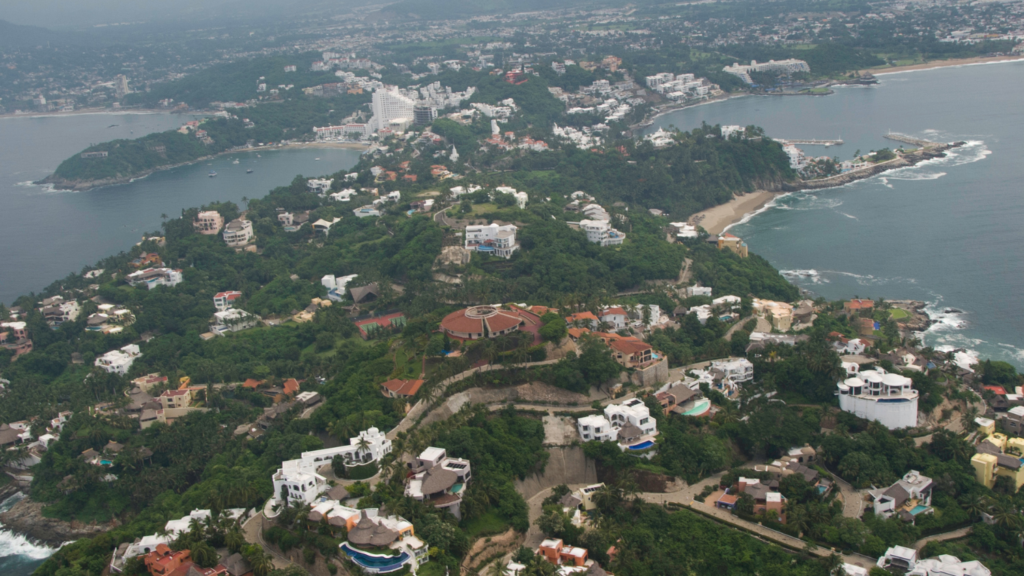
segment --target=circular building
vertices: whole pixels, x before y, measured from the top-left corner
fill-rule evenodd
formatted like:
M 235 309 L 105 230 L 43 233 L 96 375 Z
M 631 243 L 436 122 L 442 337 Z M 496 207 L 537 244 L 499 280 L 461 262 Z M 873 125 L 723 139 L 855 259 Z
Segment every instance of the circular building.
M 441 322 L 441 328 L 451 337 L 463 340 L 474 340 L 482 338 L 493 338 L 516 331 L 524 321 L 517 313 L 492 306 L 475 306 L 449 314 Z

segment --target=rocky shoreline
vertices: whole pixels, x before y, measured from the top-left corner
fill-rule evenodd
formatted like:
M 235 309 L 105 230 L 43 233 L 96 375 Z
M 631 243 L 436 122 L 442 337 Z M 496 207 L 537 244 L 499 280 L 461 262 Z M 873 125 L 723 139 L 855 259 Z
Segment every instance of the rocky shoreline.
M 69 180 L 59 177 L 54 174 L 34 183 L 38 185 L 51 185 L 57 190 L 80 192 L 106 186 L 126 184 L 138 179 L 144 178 L 156 172 L 166 170 L 197 163 L 213 158 L 218 155 L 208 155 L 191 161 L 176 164 L 157 167 L 132 176 L 121 177 L 96 180 Z
M 6 512 L 0 515 L 0 521 L 5 527 L 34 541 L 56 548 L 65 543 L 85 538 L 91 538 L 115 528 L 120 523 L 115 520 L 109 523 L 85 523 L 76 521 L 68 522 L 59 519 L 44 517 L 42 510 L 45 505 L 25 497 Z
M 965 145 L 963 141 L 946 144 L 937 144 L 906 152 L 894 159 L 871 166 L 867 168 L 852 171 L 828 178 L 783 183 L 782 192 L 793 192 L 807 190 L 814 190 L 837 187 L 860 180 L 866 179 L 887 171 L 916 165 L 927 160 L 944 157 L 946 151 Z

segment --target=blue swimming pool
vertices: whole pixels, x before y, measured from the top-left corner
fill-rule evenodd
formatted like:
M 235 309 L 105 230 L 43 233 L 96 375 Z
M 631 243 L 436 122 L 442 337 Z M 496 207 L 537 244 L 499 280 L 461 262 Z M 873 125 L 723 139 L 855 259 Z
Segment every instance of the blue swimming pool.
M 635 445 L 629 446 L 629 450 L 641 450 L 649 448 L 653 446 L 655 442 L 648 440 Z
M 373 573 L 387 573 L 399 570 L 403 566 L 409 561 L 410 557 L 408 553 L 404 552 L 397 556 L 384 556 L 367 553 L 352 547 L 346 541 L 340 547 L 355 563 Z
M 929 509 L 927 506 L 920 505 L 916 505 L 910 512 L 910 514 L 915 516 Z

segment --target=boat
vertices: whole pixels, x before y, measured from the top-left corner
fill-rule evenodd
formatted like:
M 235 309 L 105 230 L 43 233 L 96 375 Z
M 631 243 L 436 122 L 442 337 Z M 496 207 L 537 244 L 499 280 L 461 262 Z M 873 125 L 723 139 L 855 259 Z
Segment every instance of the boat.
M 217 173 L 214 171 L 210 171 L 208 175 L 211 179 L 212 178 L 217 176 Z
M 233 164 L 238 164 L 241 162 L 236 158 L 233 162 Z
M 316 158 L 313 160 L 318 161 L 320 160 L 320 158 Z
M 247 169 L 246 172 L 248 174 L 253 173 L 253 169 L 249 168 L 251 169 Z

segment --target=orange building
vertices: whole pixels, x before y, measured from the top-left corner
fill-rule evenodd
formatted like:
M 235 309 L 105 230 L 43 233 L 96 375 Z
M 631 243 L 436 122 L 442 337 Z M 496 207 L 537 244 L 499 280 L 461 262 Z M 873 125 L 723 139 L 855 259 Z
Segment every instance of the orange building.
M 186 567 L 192 563 L 190 559 L 190 550 L 173 551 L 165 544 L 159 544 L 155 551 L 151 552 L 144 557 L 144 563 L 147 569 L 152 576 L 167 576 L 184 565 Z
M 588 553 L 586 549 L 564 545 L 561 539 L 545 539 L 540 545 L 538 549 L 538 554 L 542 555 L 551 563 L 556 565 L 567 564 L 580 567 L 586 565 Z

